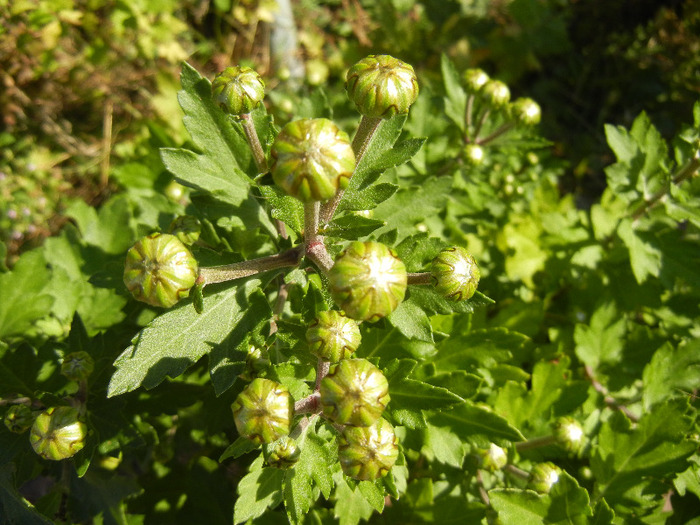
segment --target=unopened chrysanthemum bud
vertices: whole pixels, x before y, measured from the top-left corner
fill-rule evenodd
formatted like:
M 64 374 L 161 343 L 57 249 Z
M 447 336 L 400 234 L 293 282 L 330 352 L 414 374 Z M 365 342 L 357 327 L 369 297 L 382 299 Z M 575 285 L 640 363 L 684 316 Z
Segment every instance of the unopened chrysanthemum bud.
M 535 101 L 530 98 L 517 98 L 509 107 L 509 113 L 516 123 L 523 126 L 533 126 L 539 123 L 541 119 L 541 110 L 539 105 Z
M 349 69 L 346 79 L 346 89 L 350 100 L 354 102 L 361 114 L 368 117 L 387 119 L 397 114 L 406 114 L 417 98 L 419 90 L 416 76 L 412 66 L 402 61 L 388 55 L 370 55 L 357 63 Z
M 484 160 L 485 156 L 485 152 L 483 147 L 479 145 L 475 144 L 468 144 L 463 148 L 464 154 L 464 158 L 468 164 L 474 166 L 478 166 L 482 164 Z
M 34 416 L 31 409 L 27 405 L 21 404 L 10 406 L 4 417 L 4 421 L 5 425 L 10 432 L 17 433 L 23 433 L 31 427 L 34 421 Z
M 551 462 L 546 462 L 535 465 L 531 471 L 529 480 L 528 481 L 528 487 L 540 493 L 549 493 L 553 485 L 558 482 L 561 471 L 562 470 Z
M 266 462 L 269 466 L 280 469 L 286 469 L 291 467 L 298 462 L 301 452 L 295 440 L 288 436 L 284 436 L 279 439 L 269 444 L 264 446 L 263 451 Z
M 31 427 L 30 442 L 35 452 L 45 459 L 58 461 L 72 457 L 84 447 L 87 434 L 87 427 L 80 418 L 78 410 L 72 407 L 63 406 L 49 408 L 38 416 Z
M 218 74 L 212 83 L 212 94 L 215 101 L 225 112 L 236 116 L 249 113 L 263 100 L 265 84 L 257 72 L 247 66 L 228 67 Z
M 304 202 L 325 201 L 333 197 L 339 189 L 346 189 L 355 167 L 355 156 L 348 135 L 328 119 L 302 119 L 290 122 L 282 130 L 274 142 L 271 152 L 274 162 L 271 169 L 274 182 L 292 196 Z
M 510 90 L 506 84 L 497 80 L 490 80 L 481 88 L 481 95 L 486 102 L 495 109 L 500 109 L 506 106 L 510 100 Z
M 459 247 L 451 247 L 441 251 L 432 262 L 431 271 L 437 291 L 448 299 L 455 301 L 467 300 L 473 296 L 477 289 L 480 278 L 480 272 L 474 258 L 465 250 Z
M 463 73 L 463 77 L 467 91 L 473 94 L 478 92 L 491 78 L 481 69 L 475 68 L 470 68 Z
M 324 415 L 336 423 L 357 426 L 369 426 L 379 419 L 390 399 L 386 377 L 376 366 L 364 359 L 346 359 L 331 368 L 327 376 L 322 379 L 320 386 L 320 401 Z
M 508 462 L 508 455 L 506 450 L 492 443 L 488 449 L 483 449 L 476 451 L 480 461 L 480 468 L 493 472 L 502 469 Z
M 383 244 L 375 242 L 364 242 L 354 241 L 337 258 L 328 275 L 332 297 L 347 316 L 357 320 L 375 321 L 392 313 L 404 298 L 407 285 L 407 275 L 405 265 L 392 250 Z
M 124 275 L 124 283 L 129 290 L 136 299 L 154 306 L 171 307 L 183 298 L 187 297 L 190 289 L 194 286 L 198 273 L 197 261 L 185 245 L 173 235 L 160 233 L 154 233 L 139 240 L 127 253 Z
M 395 463 L 398 457 L 398 441 L 393 428 L 385 419 L 381 418 L 369 427 L 346 427 L 340 437 L 338 454 L 343 472 L 348 476 L 357 480 L 373 480 L 386 475 Z
M 273 442 L 281 437 L 289 434 L 294 413 L 293 400 L 287 388 L 274 381 L 257 377 L 240 393 L 232 405 L 235 424 L 239 434 L 258 444 Z
M 574 419 L 570 417 L 558 417 L 552 424 L 552 431 L 557 444 L 569 452 L 576 453 L 580 451 L 583 445 L 585 436 L 581 425 Z
M 354 353 L 361 341 L 361 335 L 357 321 L 343 316 L 339 311 L 332 310 L 319 313 L 306 332 L 306 340 L 309 345 L 311 353 L 327 361 L 336 362 L 349 357 Z
M 184 215 L 175 218 L 171 223 L 169 227 L 169 232 L 177 237 L 180 241 L 189 246 L 194 244 L 199 239 L 202 229 L 201 221 L 196 217 L 188 215 Z
M 240 375 L 241 378 L 248 381 L 252 381 L 254 379 L 271 364 L 266 353 L 262 349 L 255 346 L 250 346 L 245 361 L 245 369 Z
M 64 357 L 60 373 L 72 381 L 86 381 L 94 369 L 94 360 L 87 352 L 83 351 L 69 353 Z

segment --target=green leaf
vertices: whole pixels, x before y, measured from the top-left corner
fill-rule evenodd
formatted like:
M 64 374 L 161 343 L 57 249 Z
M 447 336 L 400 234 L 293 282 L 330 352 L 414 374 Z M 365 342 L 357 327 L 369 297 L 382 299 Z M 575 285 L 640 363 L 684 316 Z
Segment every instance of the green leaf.
M 344 195 L 343 202 L 343 210 L 355 211 L 372 210 L 380 204 L 388 199 L 399 189 L 397 185 L 389 183 L 378 183 L 371 186 L 364 190 L 355 192 L 350 195 Z
M 521 441 L 525 439 L 518 429 L 512 426 L 502 417 L 481 407 L 477 406 L 469 401 L 464 402 L 451 408 L 429 415 L 427 419 L 432 425 L 449 429 L 455 434 L 463 439 L 469 440 L 474 437 L 482 437 L 491 442 L 502 439 L 513 441 Z
M 251 303 L 250 296 L 260 287 L 260 280 L 253 279 L 241 285 L 232 287 L 204 298 L 204 312 L 198 315 L 190 303 L 186 303 L 156 318 L 132 340 L 132 344 L 117 359 L 114 364 L 117 369 L 110 381 L 108 391 L 109 397 L 132 391 L 142 385 L 149 389 L 159 385 L 167 376 L 176 377 L 204 355 L 211 352 L 214 356 L 211 364 L 212 378 L 221 389 L 231 381 L 228 373 L 220 383 L 216 377 L 222 367 L 225 372 L 231 365 L 231 356 L 240 351 L 246 340 L 245 327 L 250 326 L 252 316 L 256 315 L 255 309 L 247 310 Z M 242 328 L 237 329 L 240 323 Z
M 130 205 L 127 197 L 122 195 L 112 198 L 97 211 L 81 200 L 74 201 L 66 211 L 66 215 L 74 219 L 82 235 L 82 239 L 88 244 L 99 248 L 108 254 L 120 254 L 126 252 L 134 241 L 135 233 L 130 226 L 132 214 Z
M 658 277 L 661 269 L 662 252 L 656 243 L 653 235 L 633 229 L 632 223 L 628 218 L 620 222 L 617 233 L 629 251 L 630 260 L 633 272 L 638 283 L 641 284 L 650 277 Z
M 437 292 L 433 286 L 412 286 L 409 290 L 409 300 L 425 311 L 428 315 L 458 313 L 472 313 L 478 308 L 482 308 L 494 304 L 492 299 L 477 291 L 473 297 L 466 301 L 450 301 L 442 295 Z
M 406 300 L 401 303 L 386 319 L 395 327 L 408 339 L 415 339 L 426 342 L 432 342 L 432 328 L 429 320 L 424 310 L 409 300 Z
M 668 342 L 656 351 L 651 360 L 644 369 L 642 378 L 644 386 L 643 395 L 644 408 L 648 411 L 655 405 L 671 397 L 676 397 L 680 395 L 686 396 L 697 387 L 700 374 L 700 340 L 696 340 L 683 344 L 676 349 Z
M 240 436 L 228 446 L 219 458 L 219 463 L 229 458 L 237 458 L 259 448 L 259 445 L 244 437 Z
M 522 334 L 502 328 L 493 328 L 484 330 L 474 330 L 465 335 L 453 336 L 440 344 L 438 348 L 439 352 L 432 363 L 438 371 L 471 370 L 479 366 L 490 368 L 498 363 L 512 359 L 513 355 L 524 352 L 531 344 L 530 338 Z
M 11 272 L 0 274 L 0 290 L 2 290 L 2 301 L 0 301 L 0 338 L 6 338 L 23 334 L 29 331 L 38 320 L 48 315 L 54 300 L 45 290 L 49 282 L 49 273 L 46 267 L 46 262 L 39 251 L 31 251 L 22 255 Z
M 604 497 L 609 503 L 614 504 L 624 501 L 625 494 L 641 484 L 646 484 L 654 477 L 659 478 L 684 471 L 687 467 L 687 458 L 696 451 L 696 443 L 685 438 L 693 427 L 694 416 L 688 409 L 687 400 L 676 399 L 655 406 L 653 410 L 646 413 L 635 426 L 620 412 L 615 412 L 602 426 L 598 435 L 598 446 L 594 448 L 591 460 L 591 468 L 598 482 L 596 494 L 597 499 Z M 663 486 L 660 490 L 667 491 Z
M 467 95 L 464 89 L 461 85 L 460 77 L 455 67 L 445 53 L 441 57 L 441 69 L 446 93 L 445 102 L 445 113 L 463 132 L 465 127 L 465 119 Z
M 237 525 L 258 517 L 265 513 L 266 509 L 275 507 L 283 500 L 282 488 L 285 472 L 279 469 L 269 467 L 259 468 L 259 463 L 258 468 L 250 472 L 242 478 L 238 485 L 237 491 L 239 495 L 234 505 L 233 524 Z
M 606 302 L 599 306 L 592 315 L 589 324 L 576 324 L 574 338 L 576 345 L 576 355 L 582 362 L 595 370 L 602 364 L 615 364 L 621 359 L 624 346 L 624 339 L 626 332 L 626 320 L 624 316 L 620 316 L 614 302 Z
M 357 215 L 345 215 L 335 219 L 325 228 L 320 233 L 326 236 L 342 238 L 348 240 L 355 240 L 361 237 L 365 237 L 377 229 L 385 225 L 384 221 L 365 217 Z
M 339 525 L 356 525 L 362 520 L 367 520 L 373 514 L 374 510 L 373 506 L 369 503 L 358 487 L 352 488 L 341 474 L 333 478 L 336 483 L 336 488 L 334 494 L 335 503 L 334 512 L 334 516 L 338 521 Z
M 273 218 L 277 219 L 282 221 L 298 235 L 301 235 L 304 229 L 304 209 L 303 204 L 299 200 L 288 195 L 277 186 L 260 186 L 260 190 Z
M 7 525 L 51 525 L 53 522 L 41 514 L 24 498 L 19 494 L 15 488 L 12 480 L 13 475 L 11 463 L 4 465 L 0 465 L 0 515 L 3 519 L 3 523 Z

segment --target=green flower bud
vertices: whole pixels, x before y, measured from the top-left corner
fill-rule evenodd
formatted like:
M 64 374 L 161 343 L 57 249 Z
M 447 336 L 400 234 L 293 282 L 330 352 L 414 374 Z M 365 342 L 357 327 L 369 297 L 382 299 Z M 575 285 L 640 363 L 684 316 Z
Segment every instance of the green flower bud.
M 139 240 L 127 253 L 124 275 L 124 283 L 129 290 L 136 299 L 154 306 L 170 307 L 176 304 L 179 300 L 188 296 L 190 290 L 194 285 L 198 275 L 198 267 L 197 262 L 185 245 L 176 237 L 170 234 L 154 233 Z
M 466 162 L 472 166 L 480 166 L 483 162 L 485 157 L 485 153 L 484 148 L 479 145 L 475 144 L 467 144 L 463 149 Z
M 388 383 L 384 375 L 376 366 L 364 359 L 346 359 L 331 368 L 327 376 L 322 379 L 320 386 L 320 400 L 323 414 L 336 423 L 354 426 L 369 426 L 376 422 L 380 417 L 390 400 L 388 389 Z
M 333 197 L 339 189 L 345 189 L 355 168 L 355 156 L 348 135 L 327 118 L 298 120 L 288 123 L 279 134 L 272 147 L 271 154 L 274 160 L 271 171 L 275 183 L 291 195 L 304 202 L 325 201 Z
M 241 392 L 231 406 L 236 427 L 240 435 L 244 436 L 257 444 L 270 443 L 284 436 L 289 434 L 294 413 L 293 400 L 287 388 L 280 384 L 270 380 L 261 378 L 256 378 Z
M 497 80 L 490 80 L 481 88 L 481 94 L 485 101 L 495 109 L 500 109 L 505 107 L 508 103 L 510 99 L 510 90 L 506 84 Z
M 250 381 L 256 378 L 259 373 L 266 369 L 271 364 L 266 354 L 261 349 L 254 346 L 250 346 L 245 361 L 245 368 L 240 377 L 245 380 Z
M 34 421 L 34 416 L 31 410 L 28 406 L 21 404 L 10 406 L 4 417 L 4 421 L 5 425 L 10 432 L 17 433 L 23 433 L 31 427 Z
M 475 93 L 479 92 L 484 85 L 491 79 L 482 69 L 472 68 L 467 70 L 463 73 L 463 77 L 467 91 L 471 93 Z
M 419 90 L 416 76 L 413 67 L 400 60 L 387 55 L 370 55 L 357 63 L 349 69 L 346 79 L 346 89 L 349 99 L 354 102 L 361 114 L 368 117 L 387 119 L 397 114 L 406 114 L 417 98 Z
M 270 444 L 264 446 L 263 451 L 267 464 L 272 467 L 282 469 L 288 469 L 298 462 L 301 452 L 295 440 L 288 436 L 284 436 Z
M 530 98 L 517 98 L 509 107 L 509 113 L 516 123 L 523 126 L 533 126 L 539 123 L 541 119 L 541 110 L 539 105 L 535 101 Z
M 574 454 L 579 452 L 583 447 L 585 435 L 581 426 L 577 421 L 570 417 L 558 417 L 552 424 L 552 430 L 557 444 L 569 452 Z
M 407 275 L 405 265 L 390 248 L 380 243 L 354 241 L 337 258 L 328 275 L 332 297 L 338 306 L 350 317 L 357 320 L 367 320 L 373 322 L 392 313 L 404 298 L 407 285 Z
M 174 235 L 184 244 L 189 246 L 194 244 L 199 239 L 202 229 L 202 225 L 199 219 L 195 216 L 185 215 L 174 218 L 169 227 L 169 232 Z
M 348 358 L 357 348 L 361 341 L 361 335 L 357 321 L 343 316 L 339 311 L 332 310 L 321 312 L 309 327 L 306 333 L 306 340 L 313 354 L 328 361 L 335 362 Z
M 69 353 L 64 357 L 60 373 L 72 381 L 84 381 L 90 376 L 94 369 L 94 360 L 87 352 L 83 351 Z
M 346 427 L 339 439 L 339 459 L 343 472 L 348 476 L 357 480 L 373 480 L 386 475 L 395 463 L 398 457 L 398 441 L 393 428 L 385 419 L 381 418 L 370 427 Z
M 561 471 L 562 470 L 551 462 L 545 462 L 535 465 L 531 471 L 528 483 L 528 487 L 540 493 L 549 493 L 553 485 L 558 482 Z
M 263 100 L 265 94 L 264 90 L 265 85 L 261 77 L 252 69 L 248 67 L 234 66 L 236 67 L 228 67 L 218 74 L 212 83 L 212 95 L 214 100 L 225 112 L 236 116 L 249 113 Z
M 457 301 L 467 300 L 473 296 L 476 291 L 480 278 L 480 272 L 474 258 L 465 250 L 459 247 L 451 247 L 441 251 L 432 262 L 431 273 L 435 281 L 436 290 L 450 300 Z
M 309 85 L 318 86 L 327 82 L 330 71 L 326 62 L 318 59 L 314 59 L 306 62 L 306 79 Z
M 31 427 L 30 442 L 36 453 L 45 459 L 58 461 L 72 457 L 84 447 L 87 434 L 87 426 L 81 421 L 77 408 L 62 406 L 49 408 L 38 416 Z
M 506 450 L 492 443 L 488 449 L 483 449 L 476 451 L 480 461 L 480 468 L 493 472 L 504 468 L 508 462 L 508 455 Z

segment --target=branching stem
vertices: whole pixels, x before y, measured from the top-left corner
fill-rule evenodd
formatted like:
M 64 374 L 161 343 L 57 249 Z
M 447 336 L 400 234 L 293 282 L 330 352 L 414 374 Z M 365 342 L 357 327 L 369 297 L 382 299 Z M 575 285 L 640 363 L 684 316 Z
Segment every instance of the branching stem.
M 305 255 L 325 273 L 330 270 L 334 262 L 327 250 L 322 236 L 318 234 L 319 225 L 320 202 L 309 202 L 304 204 L 305 215 L 304 226 L 304 249 Z
M 199 269 L 199 280 L 205 284 L 210 284 L 224 282 L 238 279 L 277 269 L 298 266 L 302 253 L 302 247 L 296 247 L 281 253 L 256 259 L 226 265 L 211 267 L 204 267 Z

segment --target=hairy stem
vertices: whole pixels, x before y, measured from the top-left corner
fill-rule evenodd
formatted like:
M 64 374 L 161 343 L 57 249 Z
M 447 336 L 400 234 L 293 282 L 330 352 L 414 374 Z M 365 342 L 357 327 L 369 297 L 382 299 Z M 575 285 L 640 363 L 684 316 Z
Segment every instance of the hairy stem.
M 320 358 L 317 365 L 316 381 L 315 388 L 315 392 L 319 392 L 322 379 L 327 376 L 330 369 L 330 362 L 324 360 Z
M 251 149 L 259 173 L 264 173 L 268 171 L 267 161 L 258 136 L 250 113 L 248 113 L 240 116 L 241 121 L 245 135 Z
M 464 143 L 471 143 L 470 132 L 472 125 L 473 113 L 473 109 L 475 97 L 473 94 L 469 94 L 467 99 L 465 113 L 465 122 Z
M 482 144 L 478 137 L 484 124 L 486 120 L 490 114 L 490 110 L 486 109 L 482 114 L 476 126 L 474 133 L 474 137 L 473 141 L 478 144 Z
M 626 406 L 617 402 L 613 397 L 609 395 L 607 388 L 598 381 L 595 377 L 592 367 L 586 365 L 585 372 L 594 389 L 603 396 L 604 401 L 607 406 L 613 409 L 620 411 L 628 417 L 631 421 L 635 422 L 639 421 L 639 417 L 632 413 L 630 411 Z
M 281 253 L 269 256 L 231 264 L 227 265 L 200 268 L 198 280 L 204 284 L 210 284 L 224 282 L 238 279 L 277 269 L 297 266 L 301 258 L 302 250 L 300 246 Z
M 294 407 L 294 411 L 295 415 L 300 414 L 308 413 L 315 414 L 320 412 L 320 394 L 317 392 L 315 392 L 305 398 L 301 399 L 295 403 Z
M 383 120 L 379 118 L 363 116 L 361 120 L 357 131 L 353 139 L 352 148 L 355 154 L 356 162 L 356 170 L 359 165 L 367 149 Z M 334 197 L 323 205 L 320 215 L 320 220 L 323 224 L 327 224 L 333 217 L 343 197 L 344 193 L 344 189 L 340 189 Z
M 430 272 L 422 272 L 418 273 L 407 273 L 407 284 L 412 285 L 428 285 L 432 283 L 432 276 Z
M 529 473 L 511 464 L 509 464 L 504 467 L 505 471 L 523 480 L 527 481 L 530 477 Z
M 551 435 L 543 436 L 531 439 L 523 442 L 519 442 L 515 444 L 516 450 L 520 452 L 537 448 L 555 443 L 555 437 Z
M 486 137 L 476 140 L 477 145 L 485 145 L 489 143 L 510 130 L 514 127 L 514 123 L 505 123 L 492 133 Z
M 305 215 L 304 226 L 304 249 L 305 255 L 325 273 L 329 271 L 333 266 L 334 262 L 326 248 L 323 237 L 318 233 L 319 227 L 320 202 L 310 202 L 304 204 Z

